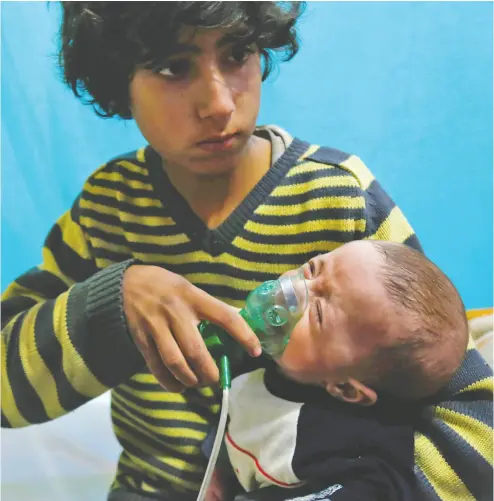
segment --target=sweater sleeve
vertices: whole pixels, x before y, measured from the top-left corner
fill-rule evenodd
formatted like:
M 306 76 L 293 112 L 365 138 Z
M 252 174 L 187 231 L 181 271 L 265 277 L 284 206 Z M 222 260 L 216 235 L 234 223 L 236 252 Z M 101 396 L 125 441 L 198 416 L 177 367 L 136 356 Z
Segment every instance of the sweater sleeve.
M 418 250 L 422 251 L 420 243 L 413 229 L 401 210 L 383 188 L 365 164 L 358 156 L 346 153 L 336 149 L 325 147 L 317 147 L 315 152 L 309 154 L 307 158 L 315 162 L 336 166 L 353 181 L 348 185 L 355 189 L 354 198 L 352 205 L 354 209 L 359 208 L 360 214 L 346 230 L 353 229 L 353 239 L 368 239 L 390 241 L 406 244 Z
M 350 155 L 341 162 L 339 166 L 352 173 L 357 180 L 363 195 L 365 202 L 365 225 L 364 238 L 375 240 L 391 241 L 406 244 L 418 250 L 423 251 L 420 243 L 412 227 L 403 213 L 360 158 L 354 155 Z
M 416 473 L 419 479 L 424 501 L 430 501 L 491 501 L 493 497 L 493 444 L 492 440 L 493 418 L 493 390 L 492 371 L 471 342 L 462 366 L 449 384 L 425 409 L 415 437 L 415 451 Z
M 144 363 L 127 330 L 122 304 L 121 287 L 124 270 L 132 264 L 131 260 L 115 264 L 100 271 L 96 267 L 88 241 L 79 220 L 79 197 L 73 205 L 53 226 L 44 244 L 41 264 L 18 277 L 2 294 L 2 355 L 1 359 L 2 427 L 20 427 L 47 421 L 63 415 L 125 380 L 138 370 Z

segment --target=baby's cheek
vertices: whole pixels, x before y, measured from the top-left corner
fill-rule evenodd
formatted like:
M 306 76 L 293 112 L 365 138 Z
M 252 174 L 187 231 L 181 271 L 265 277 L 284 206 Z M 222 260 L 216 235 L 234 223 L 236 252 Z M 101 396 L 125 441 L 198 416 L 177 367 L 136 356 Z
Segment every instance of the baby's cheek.
M 276 361 L 281 368 L 292 373 L 296 373 L 303 369 L 304 365 L 304 352 L 303 347 L 299 341 L 297 337 L 290 339 L 281 357 L 276 360 Z

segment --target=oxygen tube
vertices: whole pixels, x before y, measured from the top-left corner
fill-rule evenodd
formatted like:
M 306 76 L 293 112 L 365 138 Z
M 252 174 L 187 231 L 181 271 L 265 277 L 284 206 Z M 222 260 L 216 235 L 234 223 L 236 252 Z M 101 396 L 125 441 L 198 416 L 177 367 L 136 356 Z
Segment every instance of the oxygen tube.
M 240 313 L 259 339 L 264 353 L 273 358 L 280 357 L 287 345 L 294 327 L 305 311 L 308 301 L 308 293 L 302 268 L 282 275 L 279 279 L 265 282 L 252 291 L 247 298 L 245 306 Z M 242 348 L 222 329 L 206 320 L 197 325 L 208 349 L 218 365 L 220 373 L 220 386 L 222 390 L 222 398 L 221 411 L 216 435 L 211 454 L 197 500 L 203 501 L 210 483 L 224 436 L 228 414 L 228 401 L 231 384 L 230 361 L 234 362 L 242 353 Z

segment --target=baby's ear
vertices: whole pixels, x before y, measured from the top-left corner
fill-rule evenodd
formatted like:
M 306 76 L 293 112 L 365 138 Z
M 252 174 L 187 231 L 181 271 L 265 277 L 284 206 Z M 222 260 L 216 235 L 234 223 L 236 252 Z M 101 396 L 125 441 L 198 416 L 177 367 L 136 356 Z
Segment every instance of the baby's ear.
M 340 383 L 328 383 L 326 386 L 326 390 L 331 396 L 345 402 L 366 406 L 370 406 L 375 404 L 377 400 L 377 394 L 375 391 L 359 381 L 352 378 L 349 378 L 346 382 Z

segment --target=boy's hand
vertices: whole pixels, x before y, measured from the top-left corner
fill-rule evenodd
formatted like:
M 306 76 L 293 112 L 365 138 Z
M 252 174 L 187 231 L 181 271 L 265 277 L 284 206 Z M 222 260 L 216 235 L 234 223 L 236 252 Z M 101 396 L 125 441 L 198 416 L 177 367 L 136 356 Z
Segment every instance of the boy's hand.
M 165 389 L 174 392 L 182 391 L 186 387 L 213 384 L 219 380 L 219 372 L 200 335 L 197 326 L 201 320 L 208 320 L 224 329 L 252 355 L 256 356 L 262 353 L 258 339 L 236 309 L 209 295 L 180 276 L 157 266 L 133 265 L 125 271 L 123 281 L 123 306 L 129 330 L 137 346 L 143 355 L 150 370 Z

